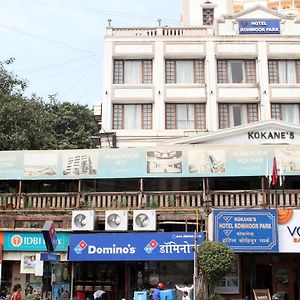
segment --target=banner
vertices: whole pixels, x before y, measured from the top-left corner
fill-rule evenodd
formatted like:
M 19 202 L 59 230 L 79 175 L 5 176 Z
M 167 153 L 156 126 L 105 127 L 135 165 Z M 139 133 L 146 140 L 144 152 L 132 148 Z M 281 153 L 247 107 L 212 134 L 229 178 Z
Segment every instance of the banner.
M 195 242 L 194 233 L 190 232 L 165 232 L 163 233 L 111 233 L 107 234 L 103 233 L 87 234 L 72 234 L 70 238 L 69 259 L 71 261 L 136 261 L 143 260 L 147 261 L 158 260 L 194 260 L 194 246 Z M 197 233 L 197 244 L 203 243 L 204 237 L 203 233 Z
M 2 151 L 0 159 L 0 180 L 9 179 L 31 180 L 46 179 L 58 179 L 119 178 L 176 177 L 195 177 L 246 176 L 265 176 L 267 165 L 272 166 L 274 156 L 282 165 L 282 170 L 286 176 L 291 175 L 300 175 L 300 145 L 233 145 L 205 145 L 161 147 L 152 148 L 102 149 L 34 151 Z
M 289 209 L 278 209 L 278 230 L 279 248 L 279 252 L 290 253 L 300 253 L 300 222 L 299 224 L 300 216 L 300 210 L 288 208 Z

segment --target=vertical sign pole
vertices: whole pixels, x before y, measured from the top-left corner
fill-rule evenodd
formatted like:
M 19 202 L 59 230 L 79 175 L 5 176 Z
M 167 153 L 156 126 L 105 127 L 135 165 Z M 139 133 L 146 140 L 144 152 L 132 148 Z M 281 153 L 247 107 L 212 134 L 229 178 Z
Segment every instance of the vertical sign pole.
M 2 273 L 2 251 L 3 249 L 1 244 L 0 246 L 0 287 L 1 289 L 1 285 Z
M 194 285 L 193 292 L 193 300 L 196 300 L 196 290 L 198 289 L 197 287 L 198 269 L 197 264 L 198 252 L 197 237 L 197 233 L 195 230 L 194 239 L 194 266 L 193 283 L 193 287 Z
M 70 297 L 71 299 L 74 298 L 74 290 L 73 292 L 74 286 L 74 263 L 72 260 L 71 265 L 71 276 L 70 291 Z

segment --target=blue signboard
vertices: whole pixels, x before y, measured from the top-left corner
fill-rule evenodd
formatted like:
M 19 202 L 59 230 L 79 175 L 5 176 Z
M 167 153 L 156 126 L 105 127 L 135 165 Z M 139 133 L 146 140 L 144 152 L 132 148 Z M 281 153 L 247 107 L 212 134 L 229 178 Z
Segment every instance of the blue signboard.
M 48 261 L 53 263 L 57 263 L 59 260 L 60 259 L 60 255 L 55 254 L 57 253 L 41 252 L 40 255 L 40 260 L 43 261 Z
M 259 210 L 252 209 L 250 210 L 213 210 L 214 230 L 214 240 L 227 244 L 230 248 L 236 252 L 278 252 L 277 216 L 277 210 Z
M 276 20 L 272 19 L 274 20 L 240 20 L 238 21 L 239 29 L 239 34 L 280 34 L 280 20 Z
M 135 233 L 85 234 L 72 234 L 70 238 L 69 259 L 72 261 L 113 261 L 164 260 L 193 260 L 194 256 L 194 250 L 193 250 L 195 241 L 194 236 L 195 234 L 191 232 L 165 232 L 163 233 Z M 197 244 L 203 243 L 204 238 L 203 233 L 197 233 Z
M 42 232 L 4 232 L 4 250 L 9 251 L 47 251 L 44 238 Z M 65 252 L 68 250 L 69 240 L 70 234 L 65 232 L 58 232 L 57 234 L 58 240 L 58 244 L 55 251 L 60 251 Z

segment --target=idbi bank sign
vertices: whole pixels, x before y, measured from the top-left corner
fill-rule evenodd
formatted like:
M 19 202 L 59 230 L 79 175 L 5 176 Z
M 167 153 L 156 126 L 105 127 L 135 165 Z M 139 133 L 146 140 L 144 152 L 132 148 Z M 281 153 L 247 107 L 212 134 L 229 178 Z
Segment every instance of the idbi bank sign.
M 278 230 L 279 248 L 279 252 L 290 253 L 300 253 L 300 210 L 286 209 L 278 209 Z
M 239 29 L 239 34 L 280 34 L 280 20 L 240 20 L 238 21 Z
M 44 238 L 42 232 L 4 232 L 4 250 L 11 251 L 47 251 Z M 68 248 L 69 242 L 69 238 L 70 234 L 63 232 L 57 232 L 58 239 L 58 243 L 56 251 L 61 251 L 66 252 Z

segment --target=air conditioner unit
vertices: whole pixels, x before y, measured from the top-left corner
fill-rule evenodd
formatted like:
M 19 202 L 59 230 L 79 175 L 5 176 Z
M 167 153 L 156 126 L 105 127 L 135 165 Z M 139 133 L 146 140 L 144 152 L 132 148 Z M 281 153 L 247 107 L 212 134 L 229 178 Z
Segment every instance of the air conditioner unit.
M 72 229 L 73 231 L 77 231 L 94 230 L 95 224 L 95 212 L 93 211 L 83 210 L 85 211 L 72 211 Z
M 128 228 L 128 211 L 106 211 L 105 214 L 105 230 L 110 231 L 126 231 Z
M 154 210 L 134 210 L 133 213 L 133 230 L 138 231 L 156 231 L 156 211 Z

